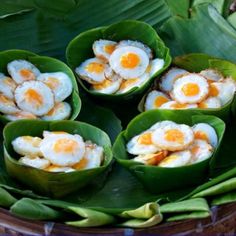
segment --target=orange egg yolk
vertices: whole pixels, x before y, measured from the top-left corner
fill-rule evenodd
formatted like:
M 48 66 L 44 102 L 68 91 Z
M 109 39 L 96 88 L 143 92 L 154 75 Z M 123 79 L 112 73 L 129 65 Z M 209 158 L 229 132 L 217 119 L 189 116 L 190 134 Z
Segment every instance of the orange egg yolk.
M 123 68 L 129 69 L 133 69 L 137 67 L 140 62 L 140 59 L 138 55 L 134 53 L 128 53 L 126 54 L 121 57 L 121 61 L 120 62 Z
M 145 133 L 141 135 L 140 135 L 138 139 L 138 142 L 139 144 L 148 145 L 152 144 L 152 133 Z
M 39 138 L 34 138 L 30 136 L 24 136 L 23 139 L 27 142 L 32 143 L 30 144 L 34 147 L 39 147 L 40 143 L 41 143 L 41 139 Z
M 165 133 L 165 137 L 164 135 L 165 140 L 167 140 L 169 142 L 176 142 L 182 144 L 184 141 L 184 135 L 180 130 L 176 129 L 169 129 L 171 130 L 167 130 Z
M 183 109 L 187 107 L 187 105 L 185 104 L 175 103 L 177 104 L 173 104 L 172 103 L 171 108 L 178 109 Z
M 208 108 L 207 104 L 204 102 L 202 102 L 198 104 L 198 107 L 204 109 L 204 108 Z
M 121 90 L 133 85 L 134 84 L 137 82 L 138 82 L 139 79 L 137 78 L 132 78 L 134 79 L 124 80 L 122 82 L 120 88 Z
M 88 72 L 92 73 L 94 73 L 98 74 L 103 72 L 104 70 L 104 65 L 100 63 L 94 62 L 90 63 L 85 67 L 87 68 L 85 68 Z
M 182 91 L 185 96 L 194 96 L 198 95 L 200 91 L 199 86 L 195 83 L 189 83 L 185 84 L 182 88 Z
M 158 98 L 157 96 L 154 102 L 155 106 L 155 107 L 159 107 L 165 103 L 169 101 L 166 97 L 162 96 L 158 96 Z
M 116 47 L 115 45 L 105 45 L 104 47 L 104 51 L 109 54 L 112 54 Z
M 206 133 L 202 131 L 196 131 L 194 134 L 195 139 L 200 139 L 204 140 L 208 142 L 208 137 Z
M 43 103 L 43 99 L 42 95 L 35 90 L 33 89 L 29 89 L 25 92 L 24 96 L 27 102 L 31 103 L 35 103 L 37 106 L 41 106 Z
M 72 168 L 77 169 L 75 170 L 80 170 L 85 168 L 88 163 L 88 159 L 84 157 L 85 158 L 82 158 L 79 162 L 72 166 Z
M 14 102 L 2 94 L 0 94 L 0 102 L 4 104 L 9 104 L 14 105 Z
M 105 79 L 102 83 L 96 84 L 95 83 L 92 87 L 96 90 L 100 90 L 108 87 L 112 85 L 112 81 L 111 81 L 107 79 Z
M 200 147 L 196 145 L 197 146 L 193 146 L 190 151 L 192 151 L 190 152 L 194 155 L 197 155 L 200 150 Z
M 66 138 L 61 138 L 63 139 L 59 139 L 54 143 L 53 150 L 58 153 L 72 153 L 76 151 L 78 147 L 78 143 L 74 140 L 73 140 Z
M 26 69 L 22 69 L 19 71 L 21 76 L 24 77 L 25 80 L 34 80 L 35 79 L 35 75 L 34 74 L 31 70 Z
M 216 97 L 214 96 L 218 96 L 219 92 L 218 88 L 213 84 L 210 84 L 209 89 L 209 96 Z
M 45 82 L 48 87 L 52 89 L 56 89 L 59 85 L 59 83 L 58 79 L 51 77 L 47 78 L 47 80 Z

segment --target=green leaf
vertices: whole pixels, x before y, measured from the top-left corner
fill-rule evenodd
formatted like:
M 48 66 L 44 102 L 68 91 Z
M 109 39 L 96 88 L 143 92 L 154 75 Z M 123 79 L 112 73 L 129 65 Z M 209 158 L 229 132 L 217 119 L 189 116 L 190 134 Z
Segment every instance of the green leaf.
M 231 15 L 229 15 L 227 19 L 230 24 L 236 29 L 236 12 L 232 13 Z
M 113 146 L 113 154 L 119 164 L 126 168 L 139 179 L 148 191 L 155 193 L 162 193 L 173 190 L 195 186 L 207 180 L 209 173 L 209 162 L 212 163 L 217 159 L 217 152 L 219 144 L 211 158 L 201 162 L 192 165 L 174 168 L 164 168 L 156 166 L 148 166 L 131 160 L 126 150 L 126 144 L 131 138 L 147 129 L 152 125 L 159 121 L 166 120 L 170 120 L 179 123 L 187 124 L 191 126 L 194 124 L 202 122 L 211 125 L 216 130 L 220 144 L 224 133 L 225 127 L 224 122 L 217 117 L 209 116 L 204 116 L 198 115 L 190 110 L 177 110 L 179 111 L 167 110 L 163 111 L 157 110 L 152 110 L 143 113 L 133 119 L 129 124 L 126 130 L 119 135 Z
M 194 212 L 181 214 L 175 215 L 166 219 L 167 222 L 177 221 L 181 220 L 192 219 L 197 219 L 206 218 L 210 216 L 210 212 L 205 212 L 206 211 L 202 212 Z
M 18 200 L 14 197 L 8 192 L 3 188 L 0 187 L 0 206 L 3 207 L 7 207 L 7 208 L 14 204 L 14 203 Z
M 63 213 L 59 211 L 55 210 L 36 201 L 32 199 L 28 198 L 22 198 L 22 199 L 18 201 L 10 208 L 10 212 L 19 217 L 32 220 L 53 220 L 61 218 L 63 215 Z
M 6 74 L 7 74 L 7 65 L 10 61 L 18 59 L 24 59 L 29 61 L 35 65 L 41 72 L 56 72 L 60 71 L 66 73 L 69 77 L 71 80 L 73 86 L 73 90 L 71 95 L 64 101 L 66 101 L 70 104 L 72 109 L 72 113 L 69 119 L 74 120 L 78 115 L 80 111 L 81 105 L 81 101 L 79 97 L 78 88 L 75 77 L 74 77 L 73 73 L 67 65 L 60 61 L 56 59 L 48 57 L 43 56 L 39 56 L 31 52 L 22 50 L 6 50 L 8 51 L 4 51 L 0 52 L 0 71 Z M 5 116 L 0 116 L 1 120 L 5 123 L 9 121 Z
M 92 46 L 93 42 L 100 39 L 106 39 L 116 41 L 120 41 L 125 39 L 136 40 L 142 42 L 148 46 L 153 50 L 154 54 L 154 58 L 162 58 L 165 62 L 164 67 L 155 73 L 145 84 L 140 87 L 136 87 L 127 92 L 123 94 L 114 94 L 110 95 L 92 91 L 87 83 L 83 81 L 77 76 L 80 84 L 87 92 L 95 96 L 112 101 L 116 101 L 136 99 L 148 88 L 153 81 L 156 76 L 162 72 L 170 65 L 171 59 L 168 48 L 166 48 L 163 42 L 159 37 L 154 29 L 149 25 L 143 22 L 131 20 L 127 20 L 117 23 L 113 24 L 107 27 L 101 27 L 89 30 L 84 32 L 80 34 L 71 41 L 68 46 L 66 52 L 67 61 L 70 66 L 73 70 L 77 67 L 83 62 L 87 59 L 94 57 Z
M 213 198 L 211 202 L 211 205 L 220 205 L 229 203 L 234 202 L 236 201 L 236 191 L 234 191 L 227 193 L 218 195 Z
M 36 120 L 23 120 L 10 123 L 6 126 L 3 132 L 4 134 L 4 152 L 6 168 L 8 173 L 16 178 L 22 183 L 39 193 L 55 197 L 60 197 L 75 191 L 87 185 L 91 180 L 95 179 L 98 175 L 106 170 L 112 159 L 111 145 L 109 137 L 101 130 L 85 123 L 73 121 L 66 121 L 48 122 Z M 17 160 L 19 157 L 13 150 L 11 143 L 18 136 L 28 135 L 41 137 L 44 130 L 55 131 L 63 131 L 74 134 L 79 134 L 86 140 L 90 140 L 98 145 L 103 146 L 105 154 L 105 159 L 103 164 L 101 167 L 85 170 L 81 170 L 68 173 L 54 173 L 48 172 L 35 168 L 21 164 Z

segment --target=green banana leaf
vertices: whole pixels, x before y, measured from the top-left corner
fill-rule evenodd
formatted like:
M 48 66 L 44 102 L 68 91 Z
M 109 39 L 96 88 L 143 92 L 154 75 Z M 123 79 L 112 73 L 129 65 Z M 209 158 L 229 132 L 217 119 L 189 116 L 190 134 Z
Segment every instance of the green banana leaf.
M 230 76 L 235 80 L 236 80 L 236 64 L 232 63 L 232 62 L 216 58 L 206 54 L 200 53 L 194 53 L 185 55 L 182 56 L 174 57 L 172 65 L 175 66 L 185 69 L 190 72 L 193 72 L 198 73 L 202 70 L 210 68 L 216 69 L 220 72 L 221 72 L 223 76 L 227 77 Z M 229 121 L 231 117 L 231 112 L 232 110 L 235 115 L 236 110 L 236 106 L 235 102 L 236 96 L 234 98 L 225 105 L 223 107 L 215 109 L 190 109 L 194 112 L 197 111 L 202 114 L 211 115 L 217 116 L 225 121 Z M 144 108 L 146 97 L 148 93 L 144 95 L 140 102 L 138 106 L 138 111 L 143 112 L 145 108 Z M 158 80 L 154 82 L 158 83 Z
M 225 194 L 221 194 L 214 197 L 213 198 L 211 201 L 211 205 L 219 205 L 235 202 L 236 200 L 236 191 L 233 191 Z
M 18 200 L 14 197 L 8 192 L 3 188 L 0 187 L 0 206 L 3 207 L 7 207 L 7 208 L 14 204 L 14 203 Z
M 39 56 L 31 52 L 22 50 L 8 50 L 0 52 L 0 71 L 6 74 L 7 74 L 7 64 L 11 61 L 17 59 L 24 59 L 29 61 L 35 65 L 41 72 L 56 72 L 60 71 L 66 73 L 69 77 L 71 80 L 73 86 L 73 90 L 71 95 L 64 101 L 66 101 L 70 104 L 72 109 L 72 113 L 69 119 L 74 120 L 78 115 L 80 111 L 81 107 L 81 101 L 80 99 L 77 85 L 76 80 L 72 72 L 69 68 L 68 66 L 56 59 L 48 57 L 43 56 Z M 5 124 L 9 121 L 6 117 L 1 115 L 1 119 Z
M 162 205 L 161 204 L 160 210 L 161 212 L 164 216 L 166 221 L 174 221 L 188 219 L 204 218 L 210 216 L 210 210 L 207 201 L 203 198 L 194 198 L 196 199 L 191 199 L 179 202 L 169 203 Z
M 89 30 L 80 34 L 71 41 L 68 46 L 66 51 L 66 55 L 67 61 L 70 66 L 73 70 L 77 67 L 83 62 L 87 59 L 94 57 L 92 46 L 93 42 L 100 39 L 104 39 L 113 40 L 118 42 L 124 39 L 136 40 L 142 42 L 151 48 L 154 52 L 154 58 L 162 58 L 165 62 L 164 67 L 158 71 L 144 84 L 140 87 L 136 87 L 127 92 L 123 94 L 104 94 L 90 90 L 87 83 L 83 81 L 77 76 L 79 82 L 82 87 L 89 93 L 100 98 L 107 99 L 107 100 L 116 101 L 137 99 L 137 95 L 138 96 L 142 95 L 144 91 L 148 88 L 153 81 L 155 77 L 162 72 L 170 65 L 171 59 L 168 48 L 164 44 L 157 34 L 155 30 L 149 25 L 143 22 L 139 21 L 129 20 L 118 22 L 107 27 L 101 27 Z
M 47 122 L 36 120 L 25 120 L 11 123 L 6 126 L 3 131 L 4 137 L 4 152 L 6 168 L 9 175 L 14 177 L 21 182 L 37 192 L 43 194 L 53 197 L 62 197 L 83 187 L 96 177 L 99 174 L 105 171 L 111 162 L 112 158 L 111 145 L 109 137 L 101 130 L 93 126 L 81 122 L 69 121 Z M 86 140 L 90 140 L 98 145 L 103 146 L 105 154 L 105 159 L 103 164 L 101 167 L 67 173 L 52 173 L 28 166 L 20 164 L 17 160 L 19 157 L 13 150 L 11 143 L 16 137 L 28 135 L 41 137 L 44 130 L 55 131 L 65 131 L 74 134 L 79 134 Z
M 113 146 L 113 153 L 118 163 L 129 170 L 133 175 L 137 177 L 150 192 L 157 193 L 161 193 L 177 189 L 190 187 L 202 183 L 208 179 L 209 173 L 209 162 L 211 167 L 217 157 L 217 152 L 221 143 L 224 134 L 225 126 L 224 122 L 217 117 L 197 115 L 190 110 L 181 110 L 177 111 L 169 110 L 162 111 L 158 110 L 152 110 L 143 113 L 133 119 L 129 124 L 126 130 L 121 133 L 116 140 Z M 147 129 L 157 122 L 164 120 L 171 120 L 178 123 L 186 124 L 191 126 L 201 122 L 210 124 L 216 131 L 219 139 L 219 144 L 211 158 L 201 162 L 192 165 L 173 168 L 165 168 L 154 166 L 148 166 L 131 160 L 126 150 L 126 144 L 131 138 Z

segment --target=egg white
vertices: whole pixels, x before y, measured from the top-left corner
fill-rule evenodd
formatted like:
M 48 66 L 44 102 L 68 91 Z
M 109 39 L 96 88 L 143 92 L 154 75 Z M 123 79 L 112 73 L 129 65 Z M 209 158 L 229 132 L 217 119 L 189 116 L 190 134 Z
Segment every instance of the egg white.
M 204 100 L 200 103 L 199 102 L 198 106 L 200 109 L 219 108 L 221 107 L 221 102 L 219 98 L 215 97 L 208 97 L 208 98 Z
M 4 95 L 0 93 L 0 112 L 7 114 L 12 114 L 16 113 L 20 111 L 19 109 L 14 102 L 14 100 L 8 98 Z
M 160 108 L 161 109 L 179 109 L 177 110 L 182 109 L 194 109 L 198 108 L 198 105 L 196 104 L 181 104 L 175 101 L 170 101 L 168 102 L 163 104 Z
M 31 113 L 23 111 L 18 111 L 17 113 L 6 115 L 4 117 L 11 121 L 14 121 L 24 119 L 37 119 L 37 116 L 36 116 Z
M 49 161 L 43 158 L 41 158 L 37 156 L 24 156 L 19 159 L 19 163 L 29 166 L 39 169 L 44 169 L 48 167 L 49 167 L 50 163 Z
M 155 91 L 151 91 L 147 96 L 145 102 L 145 110 L 148 110 L 160 108 L 162 105 L 170 101 L 170 99 L 167 95 L 162 92 L 161 92 L 154 90 Z
M 146 71 L 148 74 L 149 72 L 149 77 L 151 77 L 156 73 L 163 68 L 165 63 L 163 59 L 155 58 L 157 59 L 152 60 L 148 66 L 147 70 Z
M 214 69 L 204 69 L 206 70 L 202 70 L 200 73 L 200 75 L 204 76 L 207 80 L 211 82 L 215 81 L 216 82 L 224 78 L 223 77 L 223 76 L 218 70 Z
M 14 92 L 17 86 L 17 85 L 14 80 L 9 77 L 5 76 L 4 74 L 0 73 L 0 93 L 1 93 L 5 96 L 10 99 L 14 99 Z

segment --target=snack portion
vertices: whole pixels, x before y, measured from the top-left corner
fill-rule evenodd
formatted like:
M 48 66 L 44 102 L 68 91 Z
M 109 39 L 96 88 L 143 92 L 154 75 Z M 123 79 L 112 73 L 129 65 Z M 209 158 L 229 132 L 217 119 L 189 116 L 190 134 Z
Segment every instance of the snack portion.
M 19 59 L 8 62 L 7 67 L 8 75 L 0 73 L 0 112 L 9 120 L 13 121 L 21 119 L 33 119 L 56 120 L 61 120 L 69 118 L 71 114 L 71 105 L 63 100 L 67 99 L 72 94 L 73 86 L 70 78 L 65 72 L 59 72 L 41 73 L 39 69 L 32 63 L 26 60 Z
M 120 94 L 125 93 L 135 87 L 140 87 L 144 84 L 158 71 L 164 67 L 164 60 L 157 58 L 153 59 L 154 54 L 151 48 L 139 41 L 127 40 L 123 40 L 119 42 L 111 41 L 112 40 L 99 39 L 94 42 L 92 46 L 93 52 L 95 56 L 94 58 L 89 58 L 78 66 L 75 70 L 79 77 L 90 84 L 90 90 L 100 93 L 107 94 Z
M 191 73 L 181 68 L 173 67 L 165 74 L 161 78 L 157 90 L 154 90 L 148 93 L 145 99 L 144 110 L 159 109 L 197 109 L 195 108 L 204 109 L 214 109 L 222 107 L 232 100 L 235 94 L 236 88 L 236 82 L 230 77 L 224 77 L 220 72 L 215 69 L 211 69 L 211 68 L 200 71 L 200 73 Z
M 54 131 L 55 132 L 43 131 L 43 138 L 38 137 L 26 136 L 20 136 L 13 140 L 12 144 L 14 151 L 20 155 L 19 163 L 50 172 L 72 172 L 78 170 L 82 170 L 94 168 L 99 167 L 102 165 L 104 157 L 104 151 L 102 147 L 94 143 L 89 140 L 84 141 L 80 135 L 76 134 L 73 135 L 66 132 Z
M 207 123 L 198 123 L 191 127 L 184 124 L 178 124 L 172 121 L 160 121 L 141 133 L 133 137 L 126 145 L 127 152 L 136 156 L 131 160 L 138 162 L 140 162 L 146 165 L 151 165 L 155 166 L 172 168 L 173 167 L 179 167 L 194 164 L 210 158 L 218 144 L 218 138 L 215 129 Z

